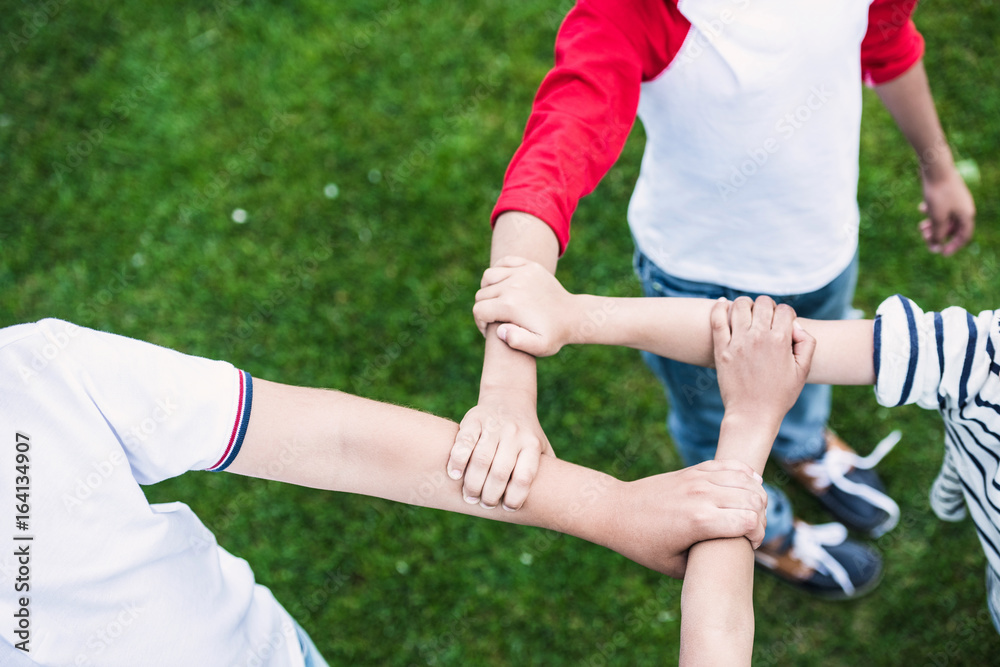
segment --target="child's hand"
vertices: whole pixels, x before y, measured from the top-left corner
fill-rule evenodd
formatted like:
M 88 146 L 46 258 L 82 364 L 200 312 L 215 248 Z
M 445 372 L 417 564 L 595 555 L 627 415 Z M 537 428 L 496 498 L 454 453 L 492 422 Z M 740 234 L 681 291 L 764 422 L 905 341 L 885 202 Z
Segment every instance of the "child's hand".
M 721 298 L 711 310 L 715 360 L 720 390 L 728 417 L 733 415 L 744 416 L 756 421 L 773 420 L 780 421 L 795 402 L 807 378 L 816 340 L 797 324 L 794 310 L 785 304 L 776 306 L 770 297 L 760 295 L 755 302 L 746 297 L 740 297 L 731 303 Z
M 975 224 L 975 204 L 967 186 L 955 167 L 951 166 L 940 174 L 931 175 L 922 171 L 922 181 L 924 198 L 918 209 L 928 216 L 918 225 L 922 235 L 931 252 L 949 256 L 968 243 L 972 236 Z
M 747 536 L 755 549 L 761 542 L 764 535 L 767 498 L 758 475 L 747 464 L 732 460 L 709 461 L 684 469 L 624 483 L 616 508 L 615 517 L 607 545 L 634 561 L 675 578 L 682 578 L 686 567 L 687 551 L 692 544 L 709 539 Z
M 486 326 L 493 322 L 504 322 L 497 330 L 497 334 L 510 347 L 535 356 L 550 356 L 559 351 L 561 347 L 570 342 L 575 320 L 579 315 L 578 309 L 574 308 L 574 297 L 565 290 L 554 276 L 538 264 L 519 257 L 506 257 L 484 273 L 473 311 L 477 326 L 485 334 Z
M 481 394 L 479 404 L 468 411 L 462 420 L 447 466 L 449 476 L 459 480 L 464 474 L 463 497 L 469 504 L 478 504 L 485 508 L 493 508 L 500 504 L 507 510 L 513 511 L 519 509 L 525 501 L 538 469 L 541 454 L 555 454 L 539 423 L 533 398 L 513 396 L 507 391 L 501 395 Z

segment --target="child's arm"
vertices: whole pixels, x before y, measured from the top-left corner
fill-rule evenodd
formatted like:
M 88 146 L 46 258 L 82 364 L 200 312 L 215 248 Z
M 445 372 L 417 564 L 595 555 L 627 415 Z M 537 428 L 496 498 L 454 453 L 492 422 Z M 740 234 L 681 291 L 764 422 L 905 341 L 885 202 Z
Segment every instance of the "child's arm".
M 447 462 L 447 473 L 454 478 L 463 480 L 462 495 L 468 503 L 490 508 L 502 503 L 505 509 L 519 509 L 525 500 L 537 471 L 540 455 L 554 452 L 539 422 L 536 405 L 537 384 L 535 359 L 503 344 L 495 335 L 486 335 L 483 365 L 478 402 L 463 417 Z M 535 260 L 551 274 L 555 271 L 559 248 L 554 234 L 544 222 L 527 214 L 510 211 L 496 219 L 492 240 L 491 260 L 498 260 L 512 251 Z M 484 334 L 493 334 L 494 326 L 488 331 L 484 328 Z
M 557 279 L 532 263 L 517 257 L 508 257 L 484 273 L 481 290 L 477 293 L 474 314 L 481 329 L 486 322 L 506 322 L 495 330 L 509 346 L 539 356 L 553 355 L 565 344 L 597 344 L 627 346 L 691 364 L 712 367 L 714 363 L 709 313 L 713 304 L 712 300 L 687 298 L 618 298 L 570 294 L 558 283 Z M 815 384 L 874 384 L 872 320 L 830 321 L 799 319 L 799 323 L 817 339 L 817 347 L 808 381 Z
M 519 512 L 488 510 L 461 500 L 461 483 L 445 474 L 445 465 L 458 428 L 455 423 L 427 414 L 330 390 L 299 388 L 255 379 L 251 415 L 243 446 L 228 471 L 324 489 L 352 492 L 488 518 L 555 529 L 613 549 L 643 565 L 677 578 L 683 575 L 689 546 L 699 540 L 744 535 L 758 544 L 763 536 L 763 517 L 766 497 L 751 467 L 737 462 L 709 462 L 687 469 L 626 483 L 608 475 L 543 455 L 531 494 Z
M 876 92 L 915 151 L 919 161 L 924 200 L 919 210 L 928 216 L 918 226 L 930 251 L 949 256 L 965 245 L 972 237 L 975 219 L 975 206 L 971 193 L 956 168 L 948 142 L 939 121 L 922 59 L 898 77 L 875 87 Z
M 788 306 L 775 306 L 769 297 L 759 297 L 755 303 L 742 296 L 729 308 L 728 302 L 714 302 L 711 313 L 711 325 L 720 389 L 725 407 L 716 456 L 741 459 L 760 474 L 784 415 L 798 397 L 807 376 L 815 342 L 809 334 L 794 325 L 795 314 Z M 753 546 L 743 538 L 710 540 L 691 547 L 682 596 L 681 665 L 749 665 L 752 653 L 754 630 L 752 595 L 753 573 Z

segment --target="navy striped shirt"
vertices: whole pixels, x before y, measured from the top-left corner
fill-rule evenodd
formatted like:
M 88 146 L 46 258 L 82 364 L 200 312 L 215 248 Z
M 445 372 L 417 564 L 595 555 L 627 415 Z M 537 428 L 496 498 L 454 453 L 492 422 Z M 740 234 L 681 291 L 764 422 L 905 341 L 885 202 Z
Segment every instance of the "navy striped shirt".
M 975 316 L 961 308 L 951 307 L 939 313 L 925 313 L 910 299 L 897 295 L 883 302 L 877 311 L 874 341 L 876 382 L 875 391 L 880 405 L 891 406 L 915 403 L 925 408 L 938 410 L 945 423 L 945 469 L 937 484 L 954 486 L 950 490 L 963 495 L 989 562 L 994 571 L 1000 572 L 1000 442 L 1000 377 L 996 354 L 1000 338 L 1000 311 L 985 311 Z

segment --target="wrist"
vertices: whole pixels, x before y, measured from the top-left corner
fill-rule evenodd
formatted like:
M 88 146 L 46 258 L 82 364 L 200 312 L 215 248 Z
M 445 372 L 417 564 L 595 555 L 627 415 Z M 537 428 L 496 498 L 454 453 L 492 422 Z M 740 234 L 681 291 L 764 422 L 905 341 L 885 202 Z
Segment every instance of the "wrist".
M 485 375 L 480 383 L 479 403 L 498 400 L 509 403 L 518 403 L 534 407 L 536 402 L 537 394 L 534 378 L 530 382 L 526 379 L 522 382 L 511 381 L 507 382 L 499 382 L 488 380 Z
M 720 436 L 716 454 L 717 459 L 727 458 L 743 461 L 761 473 L 781 423 L 783 415 L 770 415 L 760 410 L 752 411 L 727 410 L 720 425 Z
M 921 176 L 925 181 L 937 182 L 949 177 L 955 169 L 954 160 L 947 142 L 942 138 L 939 142 L 918 153 Z
M 613 302 L 606 297 L 602 297 L 586 294 L 571 295 L 572 300 L 572 324 L 569 328 L 566 342 L 576 344 L 600 344 L 609 339 L 606 329 L 608 325 L 609 314 L 614 308 Z
M 591 507 L 578 510 L 580 529 L 584 533 L 579 536 L 623 554 L 629 543 L 629 531 L 622 521 L 623 517 L 635 517 L 635 510 L 631 507 L 629 483 L 607 474 L 599 473 L 580 490 L 582 497 L 591 499 Z

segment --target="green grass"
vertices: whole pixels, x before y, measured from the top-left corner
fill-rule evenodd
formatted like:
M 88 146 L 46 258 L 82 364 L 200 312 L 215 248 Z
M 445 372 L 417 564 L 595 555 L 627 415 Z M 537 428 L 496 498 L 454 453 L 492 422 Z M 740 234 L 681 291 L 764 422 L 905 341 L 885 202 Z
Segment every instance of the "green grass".
M 256 376 L 307 385 L 334 387 L 459 419 L 476 400 L 483 348 L 468 311 L 489 251 L 488 216 L 541 77 L 549 67 L 559 5 L 534 2 L 339 2 L 83 3 L 32 4 L 2 0 L 0 40 L 0 324 L 55 316 L 235 363 Z M 304 624 L 332 664 L 413 665 L 627 665 L 672 663 L 677 654 L 680 585 L 593 545 L 556 534 L 226 475 L 193 473 L 149 489 L 150 500 L 185 500 Z M 867 388 L 835 391 L 834 428 L 863 451 L 893 428 L 904 429 L 904 441 L 882 465 L 883 477 L 904 511 L 900 527 L 876 543 L 887 563 L 884 583 L 868 598 L 840 605 L 812 600 L 761 574 L 756 581 L 756 665 L 987 665 L 1000 643 L 984 615 L 983 558 L 971 524 L 943 525 L 929 511 L 925 495 L 940 461 L 942 432 L 935 416 L 915 408 L 879 409 Z M 977 161 L 983 180 L 973 188 L 980 214 L 975 244 L 950 260 L 928 254 L 915 231 L 919 187 L 913 155 L 872 93 L 866 94 L 860 196 L 863 219 L 858 305 L 870 314 L 884 297 L 902 291 L 932 310 L 956 303 L 974 310 L 997 307 L 1000 96 L 996 84 L 1000 8 L 983 0 L 957 8 L 929 2 L 916 13 L 928 45 L 926 64 L 956 156 Z M 574 349 L 539 364 L 539 417 L 560 456 L 605 471 L 625 455 L 630 479 L 679 466 L 665 433 L 663 393 L 635 352 L 617 349 Z M 637 295 L 624 216 L 644 139 L 637 128 L 619 164 L 581 207 L 560 276 L 570 290 Z M 788 486 L 801 515 L 822 521 L 816 502 Z M 230 220 L 237 207 L 249 212 L 245 225 Z M 323 196 L 332 182 L 340 196 Z

